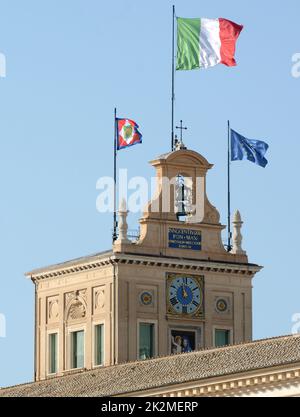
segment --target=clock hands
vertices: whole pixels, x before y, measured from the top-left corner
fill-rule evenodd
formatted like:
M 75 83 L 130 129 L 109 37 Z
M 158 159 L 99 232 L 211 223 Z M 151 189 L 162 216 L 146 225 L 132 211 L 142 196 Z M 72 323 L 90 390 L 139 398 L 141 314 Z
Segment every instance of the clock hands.
M 188 296 L 188 294 L 186 290 L 186 278 L 182 278 L 182 294 L 184 299 L 186 299 Z
M 185 291 L 185 286 L 184 285 L 182 286 L 183 290 L 182 288 L 183 293 L 183 297 L 186 298 L 188 297 L 188 294 L 186 290 Z

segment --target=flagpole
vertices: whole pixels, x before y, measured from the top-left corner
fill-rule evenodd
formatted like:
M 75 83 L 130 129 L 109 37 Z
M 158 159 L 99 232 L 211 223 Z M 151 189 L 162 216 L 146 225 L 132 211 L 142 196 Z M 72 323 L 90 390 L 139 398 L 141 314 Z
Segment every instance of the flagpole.
M 228 191 L 227 195 L 228 205 L 228 236 L 227 251 L 230 252 L 231 250 L 231 204 L 230 185 L 230 123 L 229 119 L 227 123 L 228 131 L 228 151 L 227 170 L 227 179 Z
M 116 163 L 117 155 L 117 110 L 115 107 L 114 112 L 114 159 L 113 163 L 114 179 L 114 204 L 113 225 L 113 234 L 112 238 L 113 242 L 117 239 L 117 209 L 116 205 L 117 193 L 117 183 L 116 185 L 117 177 L 117 161 Z
M 118 138 L 117 110 L 118 109 L 114 108 L 114 160 L 113 164 L 114 176 L 114 203 L 113 226 L 113 234 L 112 238 L 113 244 L 117 238 L 117 206 L 116 208 L 117 200 L 117 136 Z M 113 261 L 113 341 L 112 339 L 113 345 L 113 364 L 117 364 L 116 343 L 117 338 L 116 333 L 116 265 Z
M 174 149 L 174 112 L 175 92 L 175 7 L 173 4 L 172 25 L 172 91 L 171 100 L 172 104 L 171 119 L 171 151 L 175 150 Z

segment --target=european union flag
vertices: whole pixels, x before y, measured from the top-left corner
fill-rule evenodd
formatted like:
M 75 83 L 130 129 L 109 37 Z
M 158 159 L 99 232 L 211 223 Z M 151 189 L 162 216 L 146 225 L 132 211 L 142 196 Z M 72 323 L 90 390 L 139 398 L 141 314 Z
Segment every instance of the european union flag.
M 257 164 L 262 167 L 266 166 L 268 162 L 264 156 L 269 146 L 268 144 L 262 141 L 258 140 L 248 139 L 244 137 L 232 129 L 231 130 L 231 161 L 241 160 L 246 159 Z

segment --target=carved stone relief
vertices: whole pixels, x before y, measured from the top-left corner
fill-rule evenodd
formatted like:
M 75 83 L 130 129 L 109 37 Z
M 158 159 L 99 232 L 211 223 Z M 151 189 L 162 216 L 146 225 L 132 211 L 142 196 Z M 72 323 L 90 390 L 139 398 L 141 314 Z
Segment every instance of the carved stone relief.
M 47 322 L 57 322 L 59 319 L 59 304 L 58 297 L 56 296 L 54 297 L 48 297 L 47 300 Z
M 101 286 L 93 289 L 93 309 L 94 313 L 98 313 L 102 311 L 105 307 L 105 286 Z
M 67 319 L 70 320 L 75 320 L 86 317 L 86 309 L 82 302 L 78 300 L 74 300 L 71 304 L 69 308 L 68 313 Z
M 72 320 L 76 320 L 87 317 L 86 316 L 86 307 L 87 295 L 87 291 L 88 290 L 84 289 L 83 290 L 79 290 L 71 292 L 65 294 L 65 314 L 67 321 Z

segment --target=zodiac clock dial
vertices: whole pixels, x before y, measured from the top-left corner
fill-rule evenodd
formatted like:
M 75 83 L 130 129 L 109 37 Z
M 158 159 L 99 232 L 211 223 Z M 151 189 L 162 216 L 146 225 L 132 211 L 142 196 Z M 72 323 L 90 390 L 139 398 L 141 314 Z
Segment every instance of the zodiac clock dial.
M 178 275 L 169 281 L 168 290 L 168 302 L 172 312 L 179 315 L 182 314 L 192 315 L 196 313 L 202 305 L 203 300 L 202 297 L 202 291 L 196 278 L 188 276 L 180 276 Z

